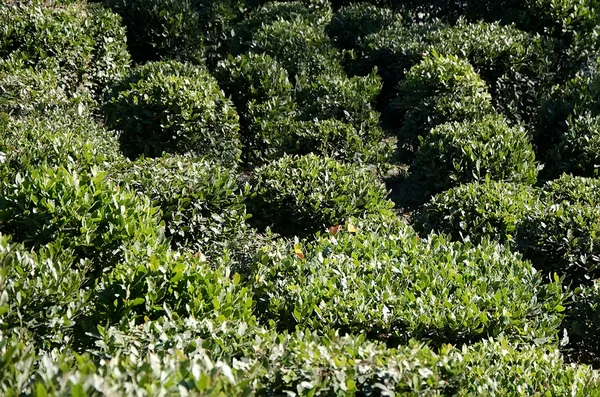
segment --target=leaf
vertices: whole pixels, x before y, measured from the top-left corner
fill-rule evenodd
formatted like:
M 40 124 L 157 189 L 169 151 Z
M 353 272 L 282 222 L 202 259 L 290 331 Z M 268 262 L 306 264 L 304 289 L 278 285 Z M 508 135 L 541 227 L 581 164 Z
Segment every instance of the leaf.
M 358 231 L 358 230 L 356 226 L 352 224 L 348 224 L 347 227 L 348 232 L 353 233 L 359 232 Z

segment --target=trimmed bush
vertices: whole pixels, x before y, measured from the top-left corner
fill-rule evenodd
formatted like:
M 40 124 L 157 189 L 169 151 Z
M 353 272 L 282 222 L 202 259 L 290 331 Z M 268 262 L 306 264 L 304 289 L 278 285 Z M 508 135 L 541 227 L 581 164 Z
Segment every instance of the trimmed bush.
M 434 343 L 467 343 L 494 336 L 505 335 L 518 339 L 555 338 L 562 319 L 563 304 L 568 295 L 557 280 L 546 285 L 530 264 L 503 247 L 484 240 L 480 246 L 447 242 L 444 238 L 432 235 L 424 242 L 410 229 L 401 227 L 389 234 L 372 233 L 349 223 L 348 229 L 317 237 L 314 243 L 282 243 L 277 247 L 263 250 L 258 254 L 254 275 L 258 312 L 284 329 L 303 328 L 318 331 L 334 328 L 344 331 L 365 333 L 372 338 L 391 339 L 392 343 L 405 343 L 411 338 L 430 340 Z
M 66 251 L 71 249 L 76 260 L 89 258 L 96 270 L 113 266 L 124 258 L 125 252 L 132 246 L 141 241 L 159 244 L 162 239 L 163 230 L 157 221 L 157 210 L 151 206 L 150 200 L 108 183 L 102 174 L 72 171 L 62 168 L 39 167 L 27 171 L 0 184 L 0 233 L 11 235 L 15 242 L 23 243 L 25 247 L 34 248 L 59 240 Z
M 556 272 L 567 277 L 569 281 L 577 283 L 586 283 L 599 276 L 598 267 L 600 263 L 600 208 L 597 203 L 590 205 L 583 203 L 570 203 L 566 201 L 550 205 L 539 211 L 534 212 L 525 217 L 517 226 L 516 242 L 519 250 L 539 269 L 546 272 Z
M 600 344 L 596 334 L 600 326 L 600 285 L 597 280 L 591 285 L 576 289 L 573 299 L 573 304 L 567 317 L 565 322 L 569 332 L 569 345 L 566 346 L 567 354 L 578 362 L 582 362 L 594 365 L 596 368 L 600 367 Z
M 484 115 L 493 111 L 491 100 L 485 83 L 474 70 L 469 63 L 454 56 L 439 56 L 434 54 L 425 58 L 422 62 L 410 69 L 404 82 L 399 86 L 397 98 L 393 101 L 392 105 L 397 111 L 397 120 L 402 122 L 402 128 L 399 133 L 401 141 L 410 146 L 417 146 L 417 137 L 426 135 L 430 129 L 442 123 L 480 118 Z
M 485 239 L 494 240 L 503 243 L 512 241 L 516 228 L 517 223 L 526 215 L 535 210 L 541 205 L 539 192 L 534 188 L 515 183 L 486 180 L 469 184 L 463 184 L 435 196 L 412 216 L 412 221 L 416 230 L 424 234 L 428 234 L 433 231 L 450 235 L 453 240 L 470 241 L 476 244 Z
M 343 222 L 352 216 L 363 216 L 389 213 L 394 204 L 387 199 L 387 192 L 384 185 L 371 172 L 356 166 L 341 163 L 329 158 L 323 158 L 311 154 L 304 156 L 284 156 L 279 160 L 255 170 L 248 194 L 248 210 L 252 214 L 251 223 L 262 229 L 269 226 L 276 232 L 285 235 L 306 235 Z
M 518 126 L 509 127 L 501 116 L 489 115 L 478 120 L 448 123 L 437 126 L 422 140 L 413 164 L 411 178 L 425 190 L 434 193 L 442 191 L 462 183 L 476 182 L 487 178 L 518 183 L 531 184 L 536 182 L 538 167 L 532 147 L 523 128 Z
M 91 293 L 87 285 L 92 264 L 88 259 L 76 259 L 72 249 L 66 249 L 59 241 L 30 251 L 19 244 L 10 243 L 10 236 L 0 235 L 0 287 L 4 293 L 0 301 L 0 332 L 14 332 L 20 329 L 25 329 L 32 333 L 35 348 L 49 349 L 61 346 L 70 346 L 74 341 L 73 329 L 78 319 L 86 313 Z
M 40 69 L 46 68 L 55 70 L 68 92 L 74 92 L 81 85 L 91 88 L 97 93 L 113 79 L 119 76 L 128 68 L 130 60 L 126 49 L 125 30 L 121 25 L 121 18 L 98 5 L 89 5 L 76 2 L 59 5 L 50 5 L 38 1 L 28 2 L 6 3 L 0 7 L 0 58 L 10 57 Z
M 44 165 L 53 166 L 60 166 L 78 171 L 88 171 L 95 166 L 105 168 L 110 164 L 121 160 L 117 137 L 114 133 L 107 131 L 95 122 L 91 116 L 84 111 L 80 114 L 74 109 L 66 110 L 57 109 L 45 112 L 42 116 L 36 112 L 25 117 L 21 118 L 10 117 L 0 121 L 0 149 L 3 159 L 0 169 L 5 178 L 11 178 L 15 175 Z
M 230 259 L 228 265 L 233 265 L 237 262 L 246 262 L 253 256 L 252 247 L 257 244 L 255 235 L 245 222 L 247 218 L 243 195 L 234 172 L 217 164 L 181 156 L 168 156 L 160 158 L 139 160 L 115 171 L 114 178 L 120 180 L 122 185 L 148 196 L 154 205 L 161 209 L 167 237 L 170 237 L 172 248 L 176 250 L 184 250 L 194 254 L 205 256 L 212 262 L 228 252 Z
M 565 174 L 558 179 L 552 181 L 548 181 L 542 188 L 542 193 L 547 202 L 552 203 L 582 204 L 594 206 L 600 204 L 600 179 L 580 177 Z
M 600 164 L 600 115 L 592 117 L 589 112 L 585 115 L 575 118 L 569 118 L 567 122 L 568 127 L 566 131 L 559 135 L 558 141 L 550 150 L 547 157 L 547 162 L 550 166 L 550 171 L 552 175 L 559 175 L 563 172 L 571 172 L 586 176 L 591 176 L 598 175 Z
M 120 138 L 124 153 L 129 157 L 136 157 L 143 154 L 148 157 L 156 157 L 164 153 L 185 153 L 190 152 L 197 156 L 205 156 L 217 159 L 233 167 L 239 160 L 241 152 L 240 145 L 238 116 L 230 100 L 226 98 L 215 80 L 205 69 L 188 64 L 171 61 L 165 62 L 148 63 L 135 69 L 123 80 L 113 87 L 104 106 L 108 125 L 123 132 Z
M 401 22 L 401 17 L 387 8 L 382 8 L 371 4 L 361 3 L 354 3 L 340 9 L 334 14 L 332 19 L 326 30 L 336 46 L 343 49 L 352 49 L 361 46 L 363 40 L 367 36 L 378 32 L 392 24 Z
M 381 89 L 381 81 L 374 71 L 367 76 L 358 76 L 349 78 L 344 75 L 329 74 L 325 75 L 302 75 L 297 79 L 296 90 L 296 99 L 298 103 L 299 116 L 301 120 L 326 119 L 336 119 L 353 124 L 356 128 L 376 130 L 380 121 L 378 113 L 373 110 L 373 104 Z
M 339 62 L 341 55 L 333 46 L 330 40 L 326 35 L 323 28 L 304 20 L 296 20 L 290 21 L 278 20 L 270 24 L 262 26 L 254 32 L 252 42 L 248 50 L 255 52 L 267 54 L 275 58 L 280 64 L 284 66 L 293 80 L 302 72 L 312 75 L 327 74 L 338 74 L 344 72 Z

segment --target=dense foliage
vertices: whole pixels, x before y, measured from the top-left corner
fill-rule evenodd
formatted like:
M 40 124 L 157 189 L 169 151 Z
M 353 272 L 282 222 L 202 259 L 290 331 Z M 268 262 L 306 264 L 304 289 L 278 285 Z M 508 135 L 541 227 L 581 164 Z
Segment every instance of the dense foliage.
M 600 396 L 600 247 L 600 3 L 596 0 L 479 0 L 475 1 L 403 0 L 19 0 L 0 3 L 0 396 L 189 396 L 380 396 Z

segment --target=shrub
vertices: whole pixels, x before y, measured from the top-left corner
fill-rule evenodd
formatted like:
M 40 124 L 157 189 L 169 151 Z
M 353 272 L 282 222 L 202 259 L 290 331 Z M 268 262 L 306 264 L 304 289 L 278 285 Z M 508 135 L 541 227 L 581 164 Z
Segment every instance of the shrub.
M 483 338 L 501 335 L 526 339 L 555 337 L 562 318 L 563 304 L 567 297 L 558 281 L 546 284 L 530 264 L 501 246 L 484 241 L 478 246 L 447 242 L 444 238 L 433 235 L 424 242 L 405 226 L 389 234 L 374 233 L 349 224 L 348 229 L 318 237 L 314 243 L 285 243 L 258 253 L 254 276 L 258 311 L 284 329 L 292 329 L 297 326 L 314 330 L 339 329 L 343 331 L 366 333 L 372 338 L 391 339 L 392 343 L 405 343 L 411 338 L 431 340 L 434 344 L 473 342 Z
M 44 69 L 38 70 L 32 67 L 27 67 L 23 61 L 11 59 L 0 62 L 0 113 L 5 113 L 12 116 L 25 116 L 33 113 L 42 114 L 60 109 L 81 108 L 92 105 L 92 99 L 84 89 L 75 93 L 66 90 L 55 70 L 51 69 Z
M 356 128 L 376 130 L 379 123 L 378 113 L 373 110 L 375 100 L 381 89 L 381 81 L 373 71 L 369 76 L 357 76 L 349 78 L 344 75 L 329 74 L 316 76 L 312 75 L 302 75 L 297 79 L 296 90 L 296 99 L 298 103 L 299 116 L 301 120 L 326 119 L 337 119 L 353 124 Z
M 485 82 L 480 78 L 469 63 L 454 56 L 443 57 L 435 55 L 427 57 L 409 71 L 404 82 L 399 86 L 398 95 L 392 104 L 397 111 L 397 119 L 403 121 L 400 133 L 400 139 L 407 144 L 413 146 L 417 144 L 417 137 L 425 135 L 431 128 L 446 122 L 478 118 L 492 111 L 491 98 L 487 90 Z
M 573 172 L 580 175 L 591 176 L 598 175 L 598 170 L 600 166 L 600 114 L 593 117 L 588 113 L 575 119 L 570 117 L 567 123 L 567 130 L 560 134 L 557 142 L 550 150 L 547 157 L 551 175 L 559 175 L 563 172 Z
M 412 216 L 414 227 L 421 233 L 428 234 L 433 231 L 448 234 L 455 240 L 470 241 L 476 244 L 485 239 L 495 240 L 501 243 L 512 242 L 517 223 L 525 216 L 540 206 L 539 192 L 534 188 L 515 183 L 486 180 L 468 184 L 463 184 L 436 195 L 426 204 Z
M 161 208 L 166 234 L 170 238 L 173 249 L 186 251 L 207 257 L 212 262 L 228 251 L 231 258 L 228 264 L 232 265 L 238 262 L 246 262 L 253 256 L 252 247 L 257 244 L 255 235 L 246 223 L 247 217 L 243 194 L 239 187 L 236 173 L 217 164 L 181 156 L 168 156 L 161 158 L 140 160 L 130 164 L 123 169 L 116 170 L 114 177 L 127 187 L 150 197 L 153 205 Z
M 292 79 L 303 72 L 309 75 L 330 74 L 339 74 L 343 71 L 339 62 L 340 54 L 332 45 L 323 28 L 317 25 L 313 25 L 309 21 L 299 20 L 288 21 L 284 20 L 278 20 L 270 24 L 261 26 L 261 28 L 255 31 L 249 49 L 254 52 L 267 54 L 275 58 L 279 63 L 285 67 Z
M 310 7 L 310 1 L 288 1 L 284 2 L 270 1 L 269 2 L 255 9 L 251 10 L 246 19 L 238 23 L 234 28 L 235 34 L 230 41 L 230 49 L 235 55 L 242 54 L 251 44 L 256 32 L 266 25 L 270 25 L 278 21 L 296 22 L 305 21 L 311 24 L 321 27 L 328 23 L 332 16 L 330 7 Z
M 113 79 L 123 73 L 129 65 L 129 55 L 126 50 L 125 39 L 125 31 L 118 16 L 97 5 L 87 5 L 79 3 L 72 3 L 59 6 L 50 6 L 37 1 L 29 2 L 5 3 L 0 9 L 0 58 L 11 57 L 41 69 L 48 68 L 56 70 L 68 91 L 74 91 L 81 85 L 91 88 L 97 93 Z
M 278 233 L 286 235 L 305 235 L 345 221 L 348 217 L 384 213 L 388 213 L 393 205 L 387 198 L 387 192 L 383 184 L 379 182 L 371 172 L 353 165 L 343 164 L 329 158 L 322 158 L 311 154 L 306 156 L 285 156 L 281 159 L 256 170 L 248 194 L 248 209 L 252 216 L 251 222 L 259 228 L 270 226 Z
M 552 181 L 548 181 L 542 188 L 542 193 L 546 201 L 550 203 L 584 204 L 593 206 L 600 203 L 600 179 L 580 177 L 565 174 L 558 179 Z
M 412 179 L 427 191 L 435 193 L 463 183 L 478 181 L 487 178 L 519 183 L 532 184 L 536 182 L 538 168 L 532 147 L 522 127 L 509 127 L 501 116 L 489 115 L 479 120 L 448 123 L 437 126 L 422 140 L 414 161 Z
M 162 230 L 157 221 L 157 210 L 151 206 L 149 200 L 106 182 L 102 174 L 72 171 L 61 168 L 40 167 L 35 169 L 31 169 L 0 184 L 0 232 L 12 236 L 15 242 L 23 243 L 25 247 L 34 248 L 60 240 L 65 250 L 72 250 L 74 256 L 77 260 L 87 258 L 93 263 L 95 271 L 112 266 L 123 259 L 126 250 L 141 241 L 159 244 L 162 239 Z
M 10 243 L 10 236 L 0 235 L 0 287 L 4 293 L 0 303 L 0 331 L 13 332 L 17 329 L 26 329 L 31 332 L 37 348 L 49 349 L 61 346 L 69 346 L 73 341 L 73 329 L 78 318 L 84 314 L 90 298 L 90 290 L 86 286 L 88 279 L 88 273 L 93 267 L 88 259 L 76 259 L 72 249 L 65 249 L 59 241 L 30 251 L 19 244 Z
M 538 269 L 548 272 L 557 272 L 565 276 L 571 281 L 578 283 L 585 283 L 598 276 L 598 267 L 600 260 L 599 243 L 600 233 L 600 207 L 596 204 L 590 205 L 583 203 L 575 203 L 564 202 L 554 204 L 526 216 L 517 226 L 516 241 L 519 249 Z
M 21 118 L 9 117 L 0 122 L 0 149 L 3 159 L 0 169 L 5 178 L 11 178 L 15 175 L 44 165 L 53 166 L 63 166 L 69 169 L 86 172 L 95 166 L 104 167 L 121 159 L 117 137 L 114 133 L 107 131 L 95 122 L 91 116 L 83 111 L 79 115 L 76 110 L 53 109 L 41 115 L 36 112 Z
M 156 319 L 164 315 L 174 319 L 190 317 L 194 318 L 236 322 L 249 322 L 254 321 L 253 313 L 255 304 L 250 290 L 240 283 L 241 277 L 225 267 L 214 268 L 202 258 L 158 250 L 149 255 L 142 248 L 137 254 L 129 255 L 126 261 L 120 263 L 110 272 L 104 274 L 95 291 L 95 309 L 92 323 L 101 324 L 117 324 L 124 321 L 139 324 L 149 319 Z
M 218 159 L 229 165 L 234 165 L 239 161 L 240 152 L 238 116 L 230 101 L 226 98 L 213 77 L 204 69 L 187 64 L 172 61 L 149 63 L 134 69 L 125 79 L 113 87 L 104 106 L 108 125 L 122 131 L 121 142 L 125 154 L 132 158 L 143 154 L 150 157 L 160 156 L 163 152 L 174 153 L 184 153 L 189 152 Z
M 338 10 L 334 15 L 327 28 L 327 32 L 337 47 L 344 49 L 352 49 L 360 46 L 365 37 L 378 32 L 390 25 L 401 21 L 401 17 L 393 13 L 391 9 L 378 7 L 374 5 L 363 3 L 354 3 Z
M 591 285 L 576 289 L 573 299 L 573 304 L 567 317 L 565 322 L 569 332 L 569 345 L 566 346 L 567 354 L 578 362 L 583 362 L 591 364 L 597 368 L 600 364 L 600 345 L 596 333 L 599 328 L 600 311 L 600 285 L 597 280 Z

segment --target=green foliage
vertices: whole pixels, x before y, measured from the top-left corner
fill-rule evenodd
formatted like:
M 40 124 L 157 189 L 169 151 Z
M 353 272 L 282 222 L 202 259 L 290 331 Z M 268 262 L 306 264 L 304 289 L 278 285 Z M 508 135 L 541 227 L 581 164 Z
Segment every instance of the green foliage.
M 592 117 L 589 113 L 576 118 L 569 118 L 567 122 L 568 127 L 566 131 L 559 135 L 557 143 L 551 148 L 547 158 L 547 162 L 550 166 L 552 175 L 557 175 L 563 172 L 573 172 L 581 175 L 590 176 L 598 175 L 598 170 L 600 167 L 600 114 Z
M 401 17 L 393 13 L 392 10 L 365 3 L 354 3 L 340 9 L 335 13 L 328 26 L 327 31 L 337 47 L 345 49 L 351 49 L 360 47 L 365 37 L 378 32 L 390 25 L 401 21 Z
M 92 265 L 88 259 L 77 259 L 72 249 L 67 249 L 59 242 L 52 243 L 35 250 L 29 251 L 19 244 L 11 244 L 9 236 L 1 235 L 0 240 L 0 288 L 3 292 L 0 298 L 0 331 L 11 332 L 16 329 L 27 329 L 35 339 L 37 347 L 48 349 L 73 343 L 73 329 L 78 318 L 85 314 L 91 291 L 86 286 Z
M 600 204 L 600 179 L 594 178 L 579 177 L 566 174 L 555 180 L 547 182 L 542 189 L 542 193 L 546 201 L 550 203 L 559 203 L 584 204 L 594 206 Z
M 540 206 L 539 192 L 535 188 L 509 182 L 494 181 L 486 180 L 468 184 L 463 184 L 436 195 L 412 216 L 413 226 L 421 233 L 427 234 L 433 231 L 448 234 L 455 240 L 466 241 L 478 243 L 485 239 L 495 240 L 501 243 L 512 241 L 515 232 L 517 223 L 525 216 Z
M 293 80 L 302 72 L 312 75 L 327 74 L 337 74 L 342 72 L 342 68 L 339 62 L 341 56 L 333 46 L 326 34 L 323 27 L 311 23 L 307 20 L 277 20 L 270 24 L 261 25 L 260 29 L 256 30 L 253 35 L 252 41 L 247 49 L 254 52 L 267 54 L 275 58 L 279 63 L 285 67 Z
M 272 227 L 275 232 L 289 236 L 294 235 L 306 235 L 330 226 L 334 226 L 346 221 L 351 216 L 363 216 L 389 213 L 393 205 L 387 198 L 387 192 L 384 185 L 368 170 L 349 164 L 343 164 L 329 158 L 324 158 L 312 154 L 304 156 L 284 156 L 279 160 L 261 167 L 255 171 L 248 194 L 248 210 L 252 215 L 251 222 L 259 228 Z
M 569 332 L 569 344 L 566 349 L 570 357 L 580 362 L 592 364 L 597 368 L 600 364 L 600 344 L 596 333 L 600 326 L 600 284 L 596 280 L 592 285 L 582 287 L 576 291 L 573 297 L 573 303 L 565 322 Z
M 235 165 L 239 160 L 241 152 L 240 145 L 238 116 L 230 100 L 226 98 L 215 80 L 205 69 L 188 64 L 171 61 L 149 63 L 135 69 L 125 78 L 112 88 L 104 105 L 108 125 L 123 132 L 120 138 L 124 153 L 130 157 L 142 155 L 153 157 L 160 156 L 163 152 L 174 153 L 185 153 L 190 152 L 197 156 L 205 156 L 217 159 L 230 166 Z
M 136 248 L 138 253 L 129 253 L 126 261 L 119 263 L 111 272 L 105 273 L 96 288 L 94 319 L 101 324 L 108 322 L 117 324 L 125 319 L 139 324 L 147 319 L 155 319 L 165 315 L 174 318 L 203 318 L 215 320 L 241 321 L 254 322 L 253 312 L 255 303 L 250 290 L 241 284 L 239 275 L 231 273 L 230 269 L 225 267 L 214 268 L 202 258 L 194 256 L 170 252 L 160 249 L 149 252 L 144 247 Z
M 457 185 L 482 180 L 486 178 L 528 184 L 536 183 L 538 168 L 532 147 L 524 130 L 521 126 L 510 127 L 502 117 L 495 115 L 487 115 L 478 120 L 448 123 L 442 124 L 434 128 L 421 142 L 412 167 L 413 173 L 411 177 L 426 191 L 436 193 Z
M 230 258 L 228 265 L 240 264 L 249 261 L 253 254 L 252 247 L 258 243 L 255 235 L 246 223 L 246 209 L 243 195 L 234 172 L 214 163 L 181 156 L 169 156 L 155 159 L 142 159 L 115 170 L 113 177 L 129 188 L 150 197 L 153 205 L 161 209 L 167 237 L 170 237 L 173 249 L 180 250 L 207 257 L 211 261 L 216 261 L 226 252 Z
M 492 111 L 491 99 L 485 83 L 474 70 L 469 63 L 454 56 L 440 56 L 435 55 L 424 58 L 422 62 L 410 69 L 404 82 L 399 86 L 397 98 L 393 101 L 392 105 L 397 111 L 397 120 L 402 122 L 402 128 L 400 132 L 400 140 L 406 144 L 413 147 L 417 145 L 417 137 L 426 135 L 430 129 L 440 124 L 452 121 L 461 121 L 467 119 L 477 119 Z
M 76 2 L 63 5 L 49 5 L 40 1 L 30 2 L 4 2 L 0 8 L 0 58 L 10 57 L 40 69 L 51 69 L 57 73 L 68 92 L 74 92 L 82 85 L 92 89 L 97 93 L 113 79 L 123 73 L 129 67 L 129 55 L 126 50 L 125 31 L 118 16 L 97 5 L 88 5 Z
M 32 67 L 27 67 L 23 61 L 12 59 L 0 61 L 0 114 L 5 113 L 12 116 L 25 116 L 32 113 L 41 114 L 61 109 L 88 106 L 92 104 L 92 99 L 84 89 L 75 93 L 68 92 L 54 69 L 44 69 L 38 70 Z
M 72 171 L 62 168 L 50 168 L 43 166 L 25 172 L 3 182 L 0 186 L 0 232 L 12 236 L 14 241 L 35 248 L 59 240 L 66 251 L 71 249 L 76 259 L 89 258 L 97 269 L 110 267 L 123 259 L 126 250 L 140 241 L 157 243 L 161 241 L 163 232 L 157 221 L 157 210 L 150 205 L 150 200 L 108 183 L 102 174 Z
M 37 112 L 21 118 L 9 117 L 0 122 L 0 152 L 3 160 L 0 166 L 0 173 L 6 178 L 12 178 L 17 173 L 22 173 L 45 164 L 49 166 L 59 166 L 80 171 L 89 171 L 93 166 L 104 167 L 121 159 L 117 137 L 114 133 L 107 131 L 95 122 L 91 116 L 84 111 L 80 114 L 73 109 L 67 110 L 55 109 L 44 112 L 43 116 Z
M 538 269 L 549 272 L 558 272 L 576 283 L 585 283 L 598 276 L 598 266 L 600 262 L 600 208 L 597 204 L 573 203 L 564 201 L 550 205 L 540 210 L 527 215 L 518 225 L 516 239 L 519 249 Z
M 432 235 L 424 242 L 410 229 L 402 227 L 387 235 L 364 230 L 360 224 L 354 234 L 351 229 L 316 237 L 315 243 L 284 243 L 264 250 L 258 255 L 254 277 L 258 312 L 285 329 L 297 327 L 313 330 L 339 329 L 346 331 L 365 333 L 373 338 L 390 339 L 397 343 L 405 343 L 411 338 L 431 340 L 434 344 L 472 342 L 488 337 L 505 335 L 519 339 L 554 338 L 559 328 L 567 295 L 557 280 L 546 285 L 530 264 L 503 247 L 484 240 L 481 245 L 449 243 L 442 237 Z

